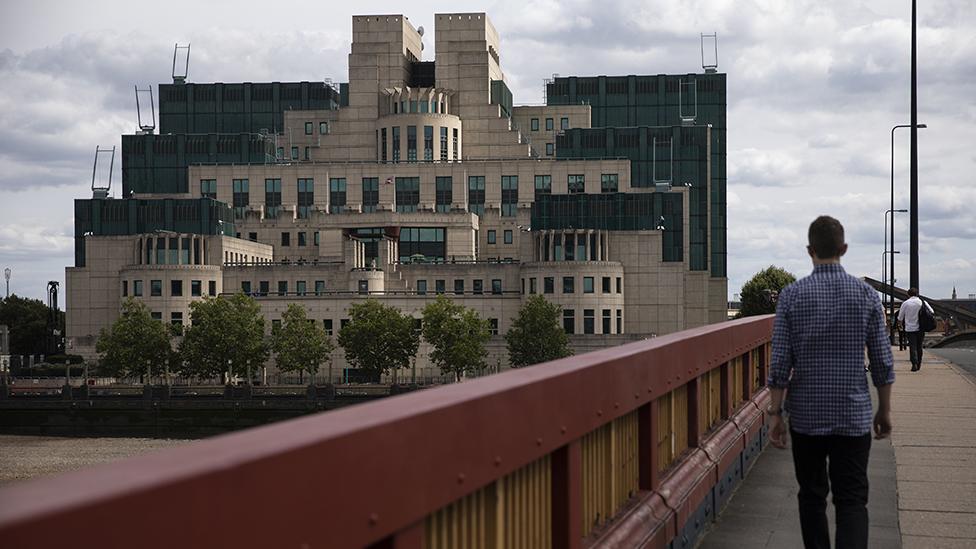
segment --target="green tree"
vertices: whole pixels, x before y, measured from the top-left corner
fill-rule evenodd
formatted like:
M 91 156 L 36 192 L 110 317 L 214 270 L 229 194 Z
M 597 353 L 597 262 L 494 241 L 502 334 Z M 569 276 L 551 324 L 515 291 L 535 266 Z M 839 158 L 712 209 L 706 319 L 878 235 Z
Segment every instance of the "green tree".
M 14 294 L 5 299 L 0 299 L 0 324 L 8 325 L 9 331 L 10 354 L 46 354 L 50 352 L 49 345 L 50 339 L 48 329 L 48 324 L 51 310 L 42 300 L 20 297 Z M 57 322 L 58 329 L 63 329 L 63 313 L 59 311 Z
M 258 303 L 251 297 L 239 293 L 229 297 L 209 297 L 190 303 L 190 315 L 191 325 L 186 329 L 180 349 L 183 375 L 207 378 L 220 376 L 225 372 L 244 372 L 249 384 L 252 379 L 251 373 L 253 369 L 262 367 L 270 354 L 265 335 L 265 322 Z
M 120 377 L 142 376 L 148 372 L 150 376 L 159 376 L 168 372 L 167 367 L 172 351 L 170 328 L 158 320 L 152 319 L 149 309 L 145 304 L 130 297 L 123 302 L 120 316 L 109 329 L 102 329 L 96 344 L 96 351 L 100 357 L 99 368 L 104 374 Z
M 557 359 L 572 355 L 572 351 L 568 348 L 568 336 L 559 324 L 559 319 L 562 313 L 560 306 L 549 302 L 539 294 L 529 298 L 519 311 L 511 326 L 505 335 L 509 356 L 509 361 L 512 367 L 521 367 Z
M 307 318 L 306 310 L 301 305 L 291 303 L 283 314 L 281 325 L 273 327 L 271 339 L 271 348 L 275 355 L 277 368 L 285 372 L 308 373 L 311 381 L 323 362 L 328 362 L 330 384 L 332 379 L 331 364 L 331 355 L 335 348 L 331 340 L 317 323 Z
M 451 373 L 458 382 L 465 372 L 479 372 L 487 368 L 485 344 L 490 340 L 490 327 L 488 321 L 483 319 L 472 309 L 461 306 L 445 296 L 438 296 L 436 300 L 428 304 L 423 311 L 423 337 L 433 348 L 430 355 L 432 362 L 439 367 L 444 374 Z
M 402 314 L 396 307 L 386 306 L 371 297 L 348 308 L 350 320 L 339 332 L 338 342 L 343 348 L 348 362 L 355 367 L 381 375 L 409 366 L 411 359 L 416 355 L 419 344 L 419 333 L 415 330 L 413 317 Z
M 743 317 L 774 313 L 776 306 L 776 298 L 782 289 L 796 280 L 793 274 L 781 268 L 771 265 L 755 275 L 743 285 L 740 293 L 741 307 L 738 317 Z

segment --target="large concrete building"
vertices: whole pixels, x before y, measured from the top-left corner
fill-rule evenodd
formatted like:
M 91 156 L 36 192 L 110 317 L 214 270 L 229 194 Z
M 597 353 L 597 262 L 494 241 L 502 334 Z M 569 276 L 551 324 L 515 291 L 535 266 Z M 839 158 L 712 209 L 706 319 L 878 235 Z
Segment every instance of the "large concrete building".
M 563 307 L 563 325 L 579 348 L 607 345 L 726 320 L 725 226 L 725 75 L 709 71 L 702 74 L 557 78 L 547 83 L 546 106 L 515 106 L 501 67 L 499 35 L 484 13 L 436 14 L 433 61 L 422 61 L 422 36 L 403 15 L 354 16 L 348 80 L 336 88 L 324 83 L 159 84 L 160 130 L 122 136 L 123 199 L 95 198 L 76 201 L 76 260 L 67 270 L 67 334 L 70 351 L 92 357 L 98 332 L 117 318 L 123 298 L 139 298 L 164 322 L 189 323 L 189 303 L 204 296 L 243 292 L 256 297 L 271 327 L 289 303 L 299 302 L 328 332 L 337 333 L 351 304 L 372 295 L 415 316 L 439 293 L 477 310 L 503 335 L 524 300 L 536 293 Z M 492 364 L 505 364 L 503 345 L 499 336 L 492 341 Z M 433 375 L 422 351 L 417 365 L 423 375 Z

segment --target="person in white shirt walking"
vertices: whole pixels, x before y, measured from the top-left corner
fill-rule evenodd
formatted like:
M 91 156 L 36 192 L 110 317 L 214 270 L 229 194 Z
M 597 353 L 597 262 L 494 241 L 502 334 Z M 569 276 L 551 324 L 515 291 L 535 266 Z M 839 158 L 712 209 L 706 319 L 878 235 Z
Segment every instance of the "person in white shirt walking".
M 919 314 L 923 305 L 929 312 L 934 314 L 933 308 L 918 297 L 918 291 L 915 287 L 908 289 L 909 299 L 902 303 L 898 315 L 898 320 L 906 334 L 909 345 L 910 360 L 912 365 L 911 371 L 917 371 L 921 368 L 923 350 L 922 345 L 925 333 L 919 325 Z

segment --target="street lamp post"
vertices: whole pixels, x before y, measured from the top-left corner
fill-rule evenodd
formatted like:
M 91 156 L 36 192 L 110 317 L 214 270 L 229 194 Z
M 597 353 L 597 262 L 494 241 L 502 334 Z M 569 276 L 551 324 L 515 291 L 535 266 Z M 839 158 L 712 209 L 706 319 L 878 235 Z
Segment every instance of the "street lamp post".
M 893 312 L 893 305 L 889 306 L 889 302 L 893 302 L 893 297 L 891 290 L 894 286 L 893 272 L 890 278 L 887 268 L 888 266 L 885 256 L 889 253 L 888 248 L 888 216 L 891 215 L 893 221 L 894 213 L 906 213 L 908 209 L 888 209 L 885 213 L 885 221 L 884 240 L 885 238 L 884 252 L 882 255 L 882 273 L 881 284 L 887 283 L 889 287 L 885 292 L 883 297 L 884 309 L 889 312 L 890 316 Z M 892 248 L 894 247 L 892 240 Z M 892 339 L 892 344 L 895 342 Z
M 894 175 L 895 162 L 894 158 L 894 144 L 895 130 L 899 128 L 905 128 L 912 127 L 911 123 L 892 126 L 891 133 L 891 163 L 890 200 L 890 211 L 894 211 L 894 184 L 895 180 Z M 892 288 L 895 277 L 894 272 L 894 254 L 890 254 L 889 261 L 890 261 L 889 278 L 892 282 Z M 894 250 L 894 217 L 892 216 L 890 228 L 890 249 Z M 890 294 L 890 287 L 889 289 L 889 314 L 894 315 L 894 296 Z M 915 128 L 926 128 L 927 124 L 916 124 Z M 892 328 L 892 345 L 894 342 L 894 331 Z

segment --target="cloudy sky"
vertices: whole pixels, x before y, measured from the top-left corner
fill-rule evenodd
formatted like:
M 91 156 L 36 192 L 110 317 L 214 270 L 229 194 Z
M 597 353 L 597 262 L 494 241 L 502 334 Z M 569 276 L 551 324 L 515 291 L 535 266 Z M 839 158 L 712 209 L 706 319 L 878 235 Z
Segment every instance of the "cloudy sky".
M 518 104 L 543 102 L 543 79 L 552 75 L 650 74 L 700 72 L 699 32 L 719 33 L 719 70 L 728 73 L 729 142 L 728 153 L 729 295 L 735 294 L 753 273 L 773 263 L 801 276 L 810 270 L 804 250 L 806 227 L 817 214 L 832 214 L 845 224 L 850 250 L 844 262 L 849 272 L 880 278 L 890 179 L 890 128 L 909 121 L 910 2 L 906 0 L 663 0 L 411 2 L 410 22 L 433 31 L 434 12 L 486 11 L 502 37 L 501 63 Z M 64 266 L 72 264 L 72 199 L 88 197 L 95 146 L 120 146 L 120 135 L 137 129 L 133 87 L 170 81 L 173 43 L 193 43 L 188 79 L 195 82 L 346 80 L 352 14 L 390 13 L 406 4 L 389 2 L 290 2 L 278 4 L 219 1 L 55 1 L 0 3 L 0 267 L 12 268 L 11 292 L 42 298 L 47 280 L 64 280 Z M 962 298 L 976 292 L 976 29 L 976 4 L 970 0 L 921 0 L 919 8 L 919 121 L 930 127 L 919 131 L 921 292 L 946 298 L 955 286 Z M 908 207 L 908 130 L 898 130 L 896 148 L 896 208 Z M 896 218 L 899 284 L 908 280 L 907 214 Z M 434 55 L 431 31 L 425 55 Z M 118 194 L 121 171 L 114 174 Z

